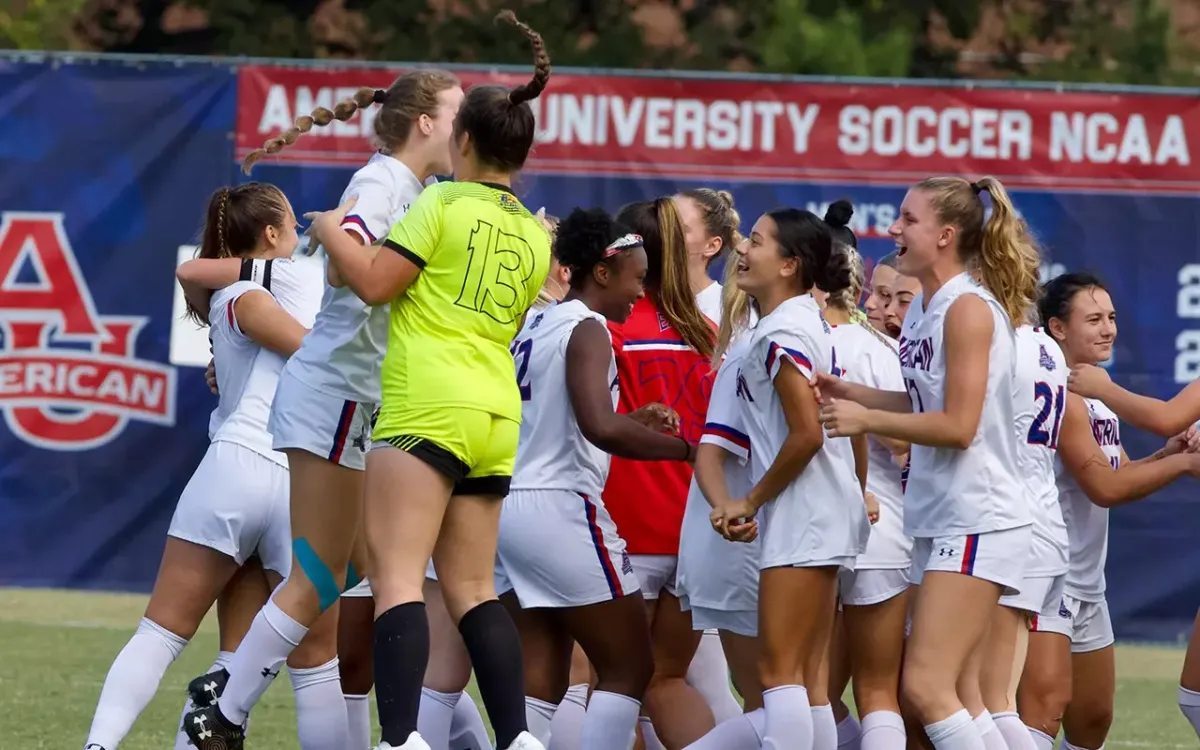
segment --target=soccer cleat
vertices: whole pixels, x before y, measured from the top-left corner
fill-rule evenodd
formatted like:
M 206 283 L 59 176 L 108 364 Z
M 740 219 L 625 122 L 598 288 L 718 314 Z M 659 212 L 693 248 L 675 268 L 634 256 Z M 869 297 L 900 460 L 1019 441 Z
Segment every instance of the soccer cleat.
M 507 750 L 546 750 L 545 746 L 532 735 L 528 732 L 521 732 L 513 742 L 508 746 Z
M 404 744 L 398 747 L 392 746 L 386 742 L 382 742 L 374 750 L 431 750 L 431 748 L 420 736 L 417 732 L 412 732 Z
M 243 727 L 234 726 L 220 714 L 218 707 L 214 705 L 189 712 L 184 718 L 183 729 L 193 746 L 199 750 L 242 750 L 245 738 Z
M 189 696 L 195 708 L 202 708 L 211 706 L 216 704 L 229 679 L 229 672 L 223 668 L 193 679 L 187 686 Z

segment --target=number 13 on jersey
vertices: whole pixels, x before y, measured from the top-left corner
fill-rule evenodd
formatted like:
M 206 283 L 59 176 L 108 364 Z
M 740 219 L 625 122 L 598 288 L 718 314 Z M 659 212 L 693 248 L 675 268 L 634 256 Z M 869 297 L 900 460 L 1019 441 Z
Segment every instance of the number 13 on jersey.
M 478 220 L 470 236 L 466 271 L 456 305 L 487 315 L 501 324 L 510 324 L 526 310 L 526 286 L 534 271 L 535 261 L 532 249 L 525 239 L 517 235 L 504 232 L 486 221 Z

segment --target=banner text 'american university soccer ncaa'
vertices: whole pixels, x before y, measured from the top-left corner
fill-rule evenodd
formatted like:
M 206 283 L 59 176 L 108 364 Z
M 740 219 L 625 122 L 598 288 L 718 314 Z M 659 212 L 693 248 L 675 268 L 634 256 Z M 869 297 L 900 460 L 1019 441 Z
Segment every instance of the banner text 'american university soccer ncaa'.
M 1200 186 L 1200 170 L 1192 163 L 1191 148 L 1200 141 L 1200 103 L 1184 97 L 1068 91 L 774 82 L 770 81 L 556 74 L 550 91 L 533 104 L 539 120 L 538 147 L 531 168 L 544 172 L 623 174 L 654 172 L 680 178 L 717 173 L 735 180 L 865 179 L 892 184 L 935 173 L 998 174 L 1015 186 L 1053 185 L 1059 189 L 1112 189 L 1114 182 L 1129 181 L 1162 191 L 1191 191 Z M 399 73 L 398 69 L 318 70 L 248 66 L 240 72 L 237 141 L 240 156 L 318 105 L 330 106 L 362 85 L 384 87 Z M 372 131 L 372 110 L 363 117 L 316 130 L 281 154 L 282 159 L 313 163 L 358 163 L 370 148 L 364 140 Z M 480 72 L 462 74 L 465 84 L 488 80 L 517 84 L 521 76 Z

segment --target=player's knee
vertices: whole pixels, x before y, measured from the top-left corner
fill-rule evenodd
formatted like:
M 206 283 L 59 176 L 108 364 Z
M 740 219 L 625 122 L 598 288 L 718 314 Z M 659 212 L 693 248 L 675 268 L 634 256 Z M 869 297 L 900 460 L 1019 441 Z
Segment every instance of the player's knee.
M 598 683 L 597 689 L 626 696 L 638 700 L 642 700 L 655 675 L 655 665 L 653 655 L 648 652 L 644 658 L 627 658 L 611 664 L 596 664 Z
M 956 705 L 958 701 L 953 675 L 937 668 L 918 663 L 906 664 L 901 676 L 900 690 L 905 703 L 910 706 L 918 717 L 924 722 L 939 714 L 944 705 Z
M 485 602 L 497 599 L 493 577 L 490 575 L 476 579 L 444 579 L 440 581 L 442 588 L 442 593 L 447 610 L 453 620 L 457 622 L 468 612 Z
M 340 678 L 343 686 L 343 692 L 350 695 L 365 695 L 371 692 L 373 684 L 373 665 L 371 648 L 357 646 L 349 647 L 344 641 L 339 644 L 338 650 Z M 370 642 L 369 635 L 365 640 Z
M 1064 727 L 1068 740 L 1074 745 L 1081 747 L 1099 747 L 1104 743 L 1114 720 L 1114 709 L 1111 700 L 1081 700 L 1071 701 L 1069 721 L 1064 721 Z
M 293 541 L 293 570 L 285 587 L 290 597 L 298 597 L 308 606 L 315 607 L 318 612 L 324 612 L 338 602 L 343 589 L 346 570 L 341 570 L 337 575 L 314 549 L 306 538 L 298 538 Z
M 1022 717 L 1028 717 L 1027 723 L 1038 728 L 1043 724 L 1057 729 L 1072 697 L 1072 686 L 1069 674 L 1043 673 L 1034 670 L 1025 672 L 1018 693 L 1018 700 Z

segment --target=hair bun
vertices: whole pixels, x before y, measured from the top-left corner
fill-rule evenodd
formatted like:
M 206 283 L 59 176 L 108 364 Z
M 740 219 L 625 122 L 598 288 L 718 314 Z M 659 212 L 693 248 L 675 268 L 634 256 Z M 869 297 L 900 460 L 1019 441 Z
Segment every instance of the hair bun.
M 727 190 L 716 190 L 715 193 L 722 203 L 724 203 L 728 208 L 733 209 L 735 206 L 735 202 L 733 194 Z
M 823 220 L 829 225 L 836 228 L 847 227 L 853 214 L 853 205 L 847 200 L 842 199 L 831 203 L 827 209 Z

